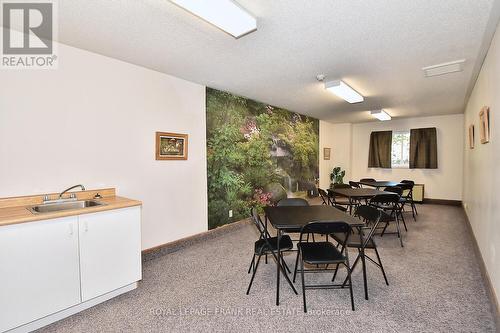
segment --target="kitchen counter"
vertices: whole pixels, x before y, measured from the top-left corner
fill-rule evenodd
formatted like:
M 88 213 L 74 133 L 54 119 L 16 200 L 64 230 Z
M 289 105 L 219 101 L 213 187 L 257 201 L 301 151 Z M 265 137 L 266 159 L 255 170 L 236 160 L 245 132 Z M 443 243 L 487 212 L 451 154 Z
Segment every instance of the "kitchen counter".
M 95 200 L 104 203 L 104 205 L 75 209 L 51 212 L 39 213 L 33 213 L 27 208 L 43 203 L 43 196 L 39 195 L 10 198 L 4 198 L 0 199 L 0 226 L 23 223 L 56 218 L 79 215 L 98 212 L 116 209 L 142 205 L 141 201 L 126 198 L 115 195 L 115 189 L 101 189 L 76 192 L 71 192 L 76 194 L 78 200 Z M 92 199 L 98 192 L 103 198 Z M 48 195 L 51 199 L 55 198 L 57 194 L 53 193 Z

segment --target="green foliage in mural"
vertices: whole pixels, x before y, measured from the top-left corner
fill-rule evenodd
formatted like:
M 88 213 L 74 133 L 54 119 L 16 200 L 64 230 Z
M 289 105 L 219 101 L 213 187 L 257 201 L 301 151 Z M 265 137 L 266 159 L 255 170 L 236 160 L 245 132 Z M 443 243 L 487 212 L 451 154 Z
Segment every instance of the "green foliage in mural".
M 207 116 L 207 156 L 209 229 L 248 217 L 250 206 L 265 206 L 283 195 L 284 191 L 290 192 L 301 191 L 314 184 L 318 176 L 318 142 L 319 124 L 318 120 L 284 110 L 218 90 L 207 88 L 206 100 Z M 233 217 L 229 218 L 229 210 L 233 210 Z

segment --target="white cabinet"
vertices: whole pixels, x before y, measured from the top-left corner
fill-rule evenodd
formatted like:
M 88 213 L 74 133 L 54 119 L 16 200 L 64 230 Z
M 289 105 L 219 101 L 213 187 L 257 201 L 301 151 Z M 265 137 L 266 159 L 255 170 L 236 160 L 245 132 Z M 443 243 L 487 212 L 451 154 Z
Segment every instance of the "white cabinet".
M 0 226 L 0 332 L 14 329 L 20 332 L 27 332 L 46 325 L 135 288 L 141 277 L 141 206 L 129 207 L 76 216 L 38 221 L 4 226 Z
M 141 207 L 136 207 L 120 209 L 79 216 L 80 256 L 82 300 L 86 301 L 98 296 L 135 282 L 141 279 L 141 254 L 140 223 Z
M 78 216 L 68 217 L 6 226 L 0 227 L 0 332 L 16 327 L 20 325 L 70 307 L 80 303 L 80 292 L 78 240 Z

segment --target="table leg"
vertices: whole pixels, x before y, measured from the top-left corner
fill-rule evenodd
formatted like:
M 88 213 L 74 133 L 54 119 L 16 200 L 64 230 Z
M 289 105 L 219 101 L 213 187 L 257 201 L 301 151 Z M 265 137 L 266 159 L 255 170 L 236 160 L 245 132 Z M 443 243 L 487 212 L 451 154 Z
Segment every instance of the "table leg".
M 276 299 L 276 304 L 278 307 L 279 303 L 279 299 L 280 281 L 280 265 L 281 255 L 280 246 L 281 230 L 278 229 L 277 232 L 277 280 Z

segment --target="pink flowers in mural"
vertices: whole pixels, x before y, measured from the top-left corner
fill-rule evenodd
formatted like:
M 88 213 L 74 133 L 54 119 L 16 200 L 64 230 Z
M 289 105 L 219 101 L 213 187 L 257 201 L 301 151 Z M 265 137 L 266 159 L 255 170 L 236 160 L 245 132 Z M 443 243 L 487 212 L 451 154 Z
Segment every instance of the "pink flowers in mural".
M 259 205 L 263 206 L 267 206 L 271 204 L 271 201 L 272 193 L 262 191 L 264 190 L 260 188 L 254 190 L 254 201 Z

